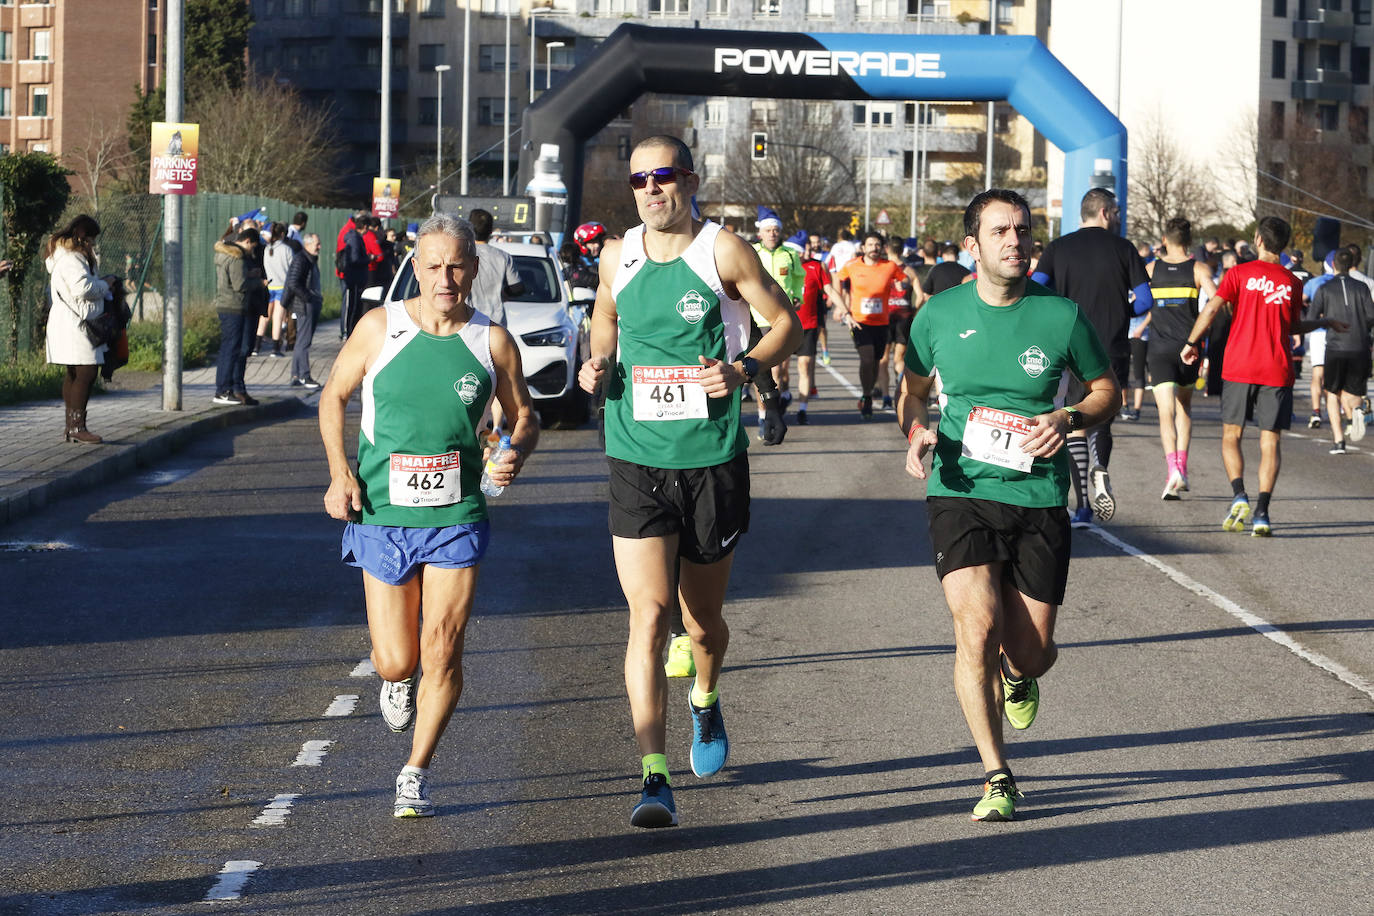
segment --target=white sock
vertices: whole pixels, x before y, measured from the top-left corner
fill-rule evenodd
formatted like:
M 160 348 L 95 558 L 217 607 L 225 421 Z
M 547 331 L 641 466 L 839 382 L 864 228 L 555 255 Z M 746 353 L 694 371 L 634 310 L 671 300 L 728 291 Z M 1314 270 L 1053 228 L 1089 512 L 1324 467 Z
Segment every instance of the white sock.
M 402 768 L 402 773 L 412 773 L 423 776 L 426 776 L 429 769 L 407 765 Z

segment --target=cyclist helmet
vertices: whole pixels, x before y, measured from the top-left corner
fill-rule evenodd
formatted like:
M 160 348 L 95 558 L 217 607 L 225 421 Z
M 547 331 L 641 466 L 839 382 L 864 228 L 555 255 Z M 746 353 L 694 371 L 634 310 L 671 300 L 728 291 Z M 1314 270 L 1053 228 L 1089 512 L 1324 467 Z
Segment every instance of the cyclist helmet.
M 574 232 L 574 240 L 583 255 L 591 256 L 586 246 L 590 243 L 604 241 L 607 234 L 606 228 L 600 222 L 591 222 L 580 225 Z

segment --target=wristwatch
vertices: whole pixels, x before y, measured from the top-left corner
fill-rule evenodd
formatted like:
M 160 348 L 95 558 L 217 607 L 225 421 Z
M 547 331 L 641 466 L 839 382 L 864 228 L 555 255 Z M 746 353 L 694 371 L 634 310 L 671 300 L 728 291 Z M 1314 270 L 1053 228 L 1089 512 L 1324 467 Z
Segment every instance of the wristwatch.
M 746 382 L 752 383 L 758 371 L 758 364 L 757 360 L 750 356 L 745 356 L 740 359 L 743 372 Z
M 1069 427 L 1070 431 L 1079 431 L 1083 429 L 1084 425 L 1084 419 L 1080 411 L 1076 407 L 1065 407 L 1064 409 L 1067 415 Z

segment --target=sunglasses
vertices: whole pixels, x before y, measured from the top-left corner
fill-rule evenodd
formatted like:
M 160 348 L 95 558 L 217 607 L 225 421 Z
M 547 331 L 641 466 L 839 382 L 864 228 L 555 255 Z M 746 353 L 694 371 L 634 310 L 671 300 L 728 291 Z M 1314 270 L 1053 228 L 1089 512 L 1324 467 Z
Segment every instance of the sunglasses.
M 645 188 L 650 177 L 652 177 L 657 185 L 662 185 L 674 183 L 680 175 L 684 177 L 695 174 L 690 170 L 674 166 L 667 166 L 646 171 L 631 173 L 629 177 L 629 185 L 636 190 Z

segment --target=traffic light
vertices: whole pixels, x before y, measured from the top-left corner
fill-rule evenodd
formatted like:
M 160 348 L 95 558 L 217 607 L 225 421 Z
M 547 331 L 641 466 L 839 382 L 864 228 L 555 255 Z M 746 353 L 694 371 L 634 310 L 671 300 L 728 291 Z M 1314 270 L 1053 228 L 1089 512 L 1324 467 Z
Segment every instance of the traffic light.
M 856 233 L 859 231 L 860 225 L 860 216 L 859 211 L 855 210 L 851 212 L 851 217 L 848 228 L 851 232 Z
M 755 160 L 763 160 L 767 158 L 767 134 L 764 132 L 754 132 L 752 135 L 752 147 L 751 158 Z

